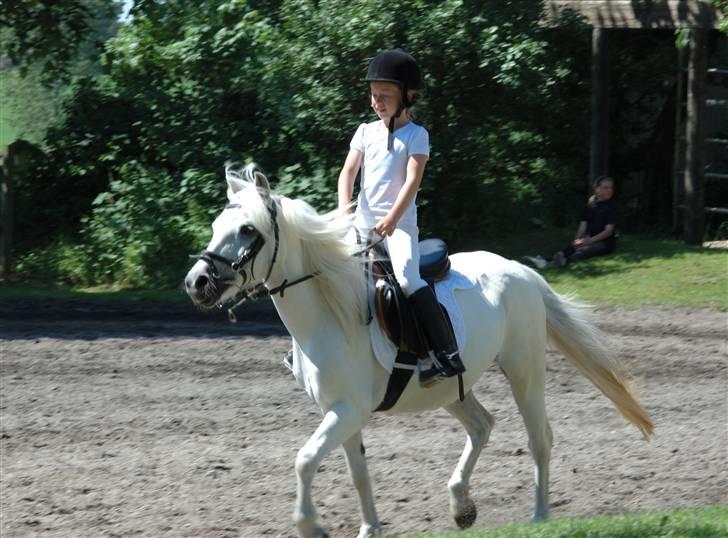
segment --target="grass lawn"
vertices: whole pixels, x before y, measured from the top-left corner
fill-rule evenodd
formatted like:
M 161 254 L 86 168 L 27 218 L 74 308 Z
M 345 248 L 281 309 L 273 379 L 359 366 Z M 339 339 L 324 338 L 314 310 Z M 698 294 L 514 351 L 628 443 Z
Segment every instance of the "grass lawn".
M 558 269 L 547 269 L 542 273 L 559 293 L 575 293 L 581 300 L 598 305 L 619 305 L 633 308 L 645 304 L 667 304 L 717 308 L 728 311 L 728 251 L 690 246 L 680 240 L 628 237 L 621 237 L 618 250 L 614 255 L 589 260 Z M 105 287 L 81 289 L 73 289 L 24 283 L 0 284 L 0 299 L 89 299 L 103 301 L 134 301 L 185 302 L 189 300 L 182 290 L 128 290 Z M 484 247 L 503 255 L 517 260 L 525 253 L 551 252 L 547 249 L 537 250 L 533 247 L 533 237 L 529 240 L 511 242 L 504 248 L 494 245 Z M 551 236 L 550 241 L 558 245 L 558 239 Z M 180 282 L 183 278 L 185 269 L 181 269 Z
M 658 239 L 640 239 L 632 237 L 622 237 L 615 255 L 579 262 L 561 269 L 548 269 L 543 274 L 559 293 L 575 293 L 586 302 L 634 307 L 645 304 L 661 304 L 703 306 L 728 309 L 728 250 L 711 249 L 687 245 L 681 241 Z
M 92 300 L 102 302 L 121 302 L 142 301 L 169 303 L 186 303 L 191 300 L 182 289 L 170 290 L 147 290 L 115 289 L 108 287 L 86 288 L 67 288 L 56 286 L 45 286 L 41 284 L 26 285 L 15 283 L 11 284 L 0 284 L 0 300 L 54 300 L 62 301 L 85 300 Z
M 638 514 L 609 517 L 583 518 L 570 518 L 558 519 L 533 525 L 516 525 L 497 529 L 440 534 L 400 535 L 401 538 L 572 538 L 715 538 L 728 536 L 728 507 L 708 507 L 680 510 L 671 512 Z
M 728 251 L 688 245 L 681 240 L 650 236 L 622 235 L 619 239 L 617 251 L 613 255 L 584 261 L 558 269 L 546 269 L 541 273 L 559 293 L 574 293 L 583 301 L 599 305 L 619 305 L 633 308 L 645 304 L 667 304 L 728 309 Z M 549 256 L 569 243 L 573 237 L 573 230 L 550 228 L 492 243 L 469 241 L 462 250 L 488 250 L 519 261 L 525 255 L 539 255 Z

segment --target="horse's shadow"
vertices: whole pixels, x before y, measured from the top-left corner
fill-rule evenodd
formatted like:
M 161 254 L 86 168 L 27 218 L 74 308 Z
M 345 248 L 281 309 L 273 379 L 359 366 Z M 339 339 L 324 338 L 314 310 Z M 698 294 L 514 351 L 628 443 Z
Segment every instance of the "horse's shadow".
M 204 311 L 187 304 L 148 302 L 110 302 L 94 300 L 39 300 L 10 300 L 0 301 L 0 339 L 8 341 L 48 337 L 66 340 L 96 340 L 113 337 L 118 338 L 191 337 L 237 337 L 254 336 L 258 337 L 283 336 L 287 334 L 273 305 L 268 299 L 240 306 L 235 312 L 238 322 L 231 323 L 226 310 L 218 309 Z

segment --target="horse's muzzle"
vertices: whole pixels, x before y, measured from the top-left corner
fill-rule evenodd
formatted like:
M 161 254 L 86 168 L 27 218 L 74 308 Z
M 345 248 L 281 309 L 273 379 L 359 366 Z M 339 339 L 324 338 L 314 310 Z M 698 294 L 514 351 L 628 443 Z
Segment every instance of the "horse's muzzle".
M 205 308 L 212 308 L 217 304 L 221 296 L 221 292 L 217 282 L 218 279 L 209 271 L 207 264 L 203 262 L 194 266 L 188 273 L 185 279 L 185 288 L 188 295 L 195 305 Z

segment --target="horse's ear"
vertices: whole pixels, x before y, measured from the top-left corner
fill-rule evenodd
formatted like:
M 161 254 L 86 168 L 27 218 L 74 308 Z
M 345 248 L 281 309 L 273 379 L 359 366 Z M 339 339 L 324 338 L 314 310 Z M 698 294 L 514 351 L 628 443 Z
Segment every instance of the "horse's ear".
M 245 167 L 242 171 L 231 164 L 226 166 L 226 177 L 228 185 L 228 197 L 231 201 L 235 194 L 242 190 L 251 184 L 253 185 L 266 196 L 270 195 L 271 190 L 270 185 L 266 177 L 253 162 Z
M 263 191 L 266 195 L 270 193 L 270 185 L 266 177 L 254 162 L 245 167 L 243 174 L 244 178 L 254 184 L 258 189 Z
M 226 179 L 227 179 L 228 188 L 227 193 L 228 199 L 232 202 L 236 193 L 244 189 L 245 185 L 244 181 L 233 176 L 228 174 Z

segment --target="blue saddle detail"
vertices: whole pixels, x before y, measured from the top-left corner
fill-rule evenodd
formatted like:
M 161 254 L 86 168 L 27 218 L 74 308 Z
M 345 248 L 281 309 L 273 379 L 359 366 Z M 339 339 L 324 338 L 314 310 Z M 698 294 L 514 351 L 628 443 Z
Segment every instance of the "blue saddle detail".
M 442 239 L 433 238 L 424 240 L 419 242 L 420 263 L 419 265 L 421 277 L 427 281 L 439 281 L 446 277 L 449 271 L 451 266 L 446 243 Z

